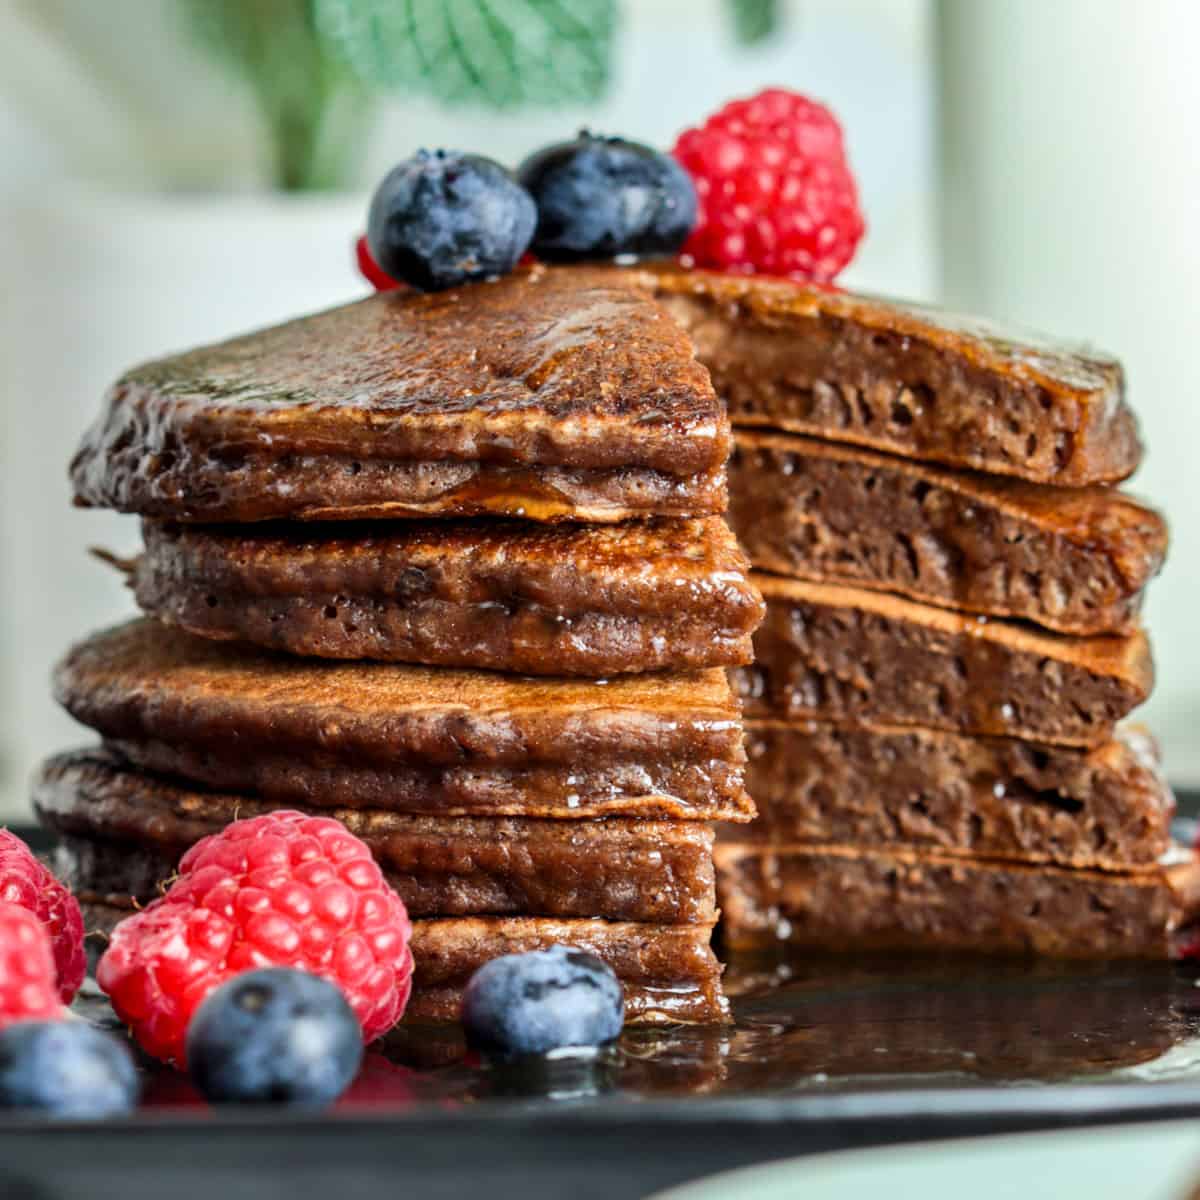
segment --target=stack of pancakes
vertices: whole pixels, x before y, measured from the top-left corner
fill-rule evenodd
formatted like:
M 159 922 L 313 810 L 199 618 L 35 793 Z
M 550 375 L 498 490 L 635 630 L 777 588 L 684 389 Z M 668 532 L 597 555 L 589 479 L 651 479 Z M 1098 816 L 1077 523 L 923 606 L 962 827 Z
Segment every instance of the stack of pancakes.
M 715 884 L 730 944 L 948 949 L 1100 956 L 1175 954 L 1200 912 L 1200 864 L 1168 837 L 1173 804 L 1149 736 L 1122 723 L 1153 683 L 1139 603 L 1166 550 L 1162 518 L 1118 489 L 1142 453 L 1116 361 L 929 312 L 796 283 L 644 266 L 532 268 L 496 282 L 428 296 L 385 296 L 137 369 L 118 383 L 72 467 L 78 501 L 143 515 L 146 552 L 127 569 L 149 619 L 99 635 L 71 652 L 57 675 L 62 702 L 103 736 L 104 748 L 53 760 L 37 785 L 41 815 L 62 835 L 67 874 L 101 917 L 148 898 L 186 846 L 232 817 L 284 804 L 334 812 L 369 840 L 417 919 L 417 1014 L 447 1015 L 472 967 L 501 951 L 565 940 L 594 948 L 622 974 L 632 1017 L 706 1019 L 724 1010 L 708 936 L 716 916 L 711 822 L 720 821 Z M 732 668 L 747 719 L 749 801 L 743 791 L 742 724 L 722 668 Z M 729 450 L 730 514 L 753 574 L 723 523 Z
M 734 945 L 782 941 L 813 947 L 944 948 L 1083 956 L 1163 957 L 1179 951 L 1200 905 L 1200 872 L 1194 855 L 1169 844 L 1173 803 L 1149 736 L 1120 722 L 1151 691 L 1153 666 L 1138 616 L 1143 590 L 1163 562 L 1167 532 L 1160 516 L 1113 486 L 1133 473 L 1142 453 L 1116 361 L 910 307 L 768 281 L 679 281 L 672 309 L 685 322 L 737 428 L 730 472 L 731 522 L 754 566 L 769 612 L 755 638 L 756 664 L 737 673 L 748 727 L 749 785 L 761 818 L 748 829 L 729 829 L 718 849 L 718 886 L 727 937 Z
M 70 650 L 55 675 L 59 700 L 104 742 L 46 763 L 34 790 L 40 818 L 60 835 L 60 868 L 101 928 L 153 898 L 188 846 L 232 820 L 286 807 L 334 815 L 368 843 L 415 920 L 413 1018 L 452 1018 L 469 974 L 494 955 L 564 942 L 594 950 L 619 973 L 630 1020 L 721 1020 L 727 1011 L 709 938 L 716 918 L 712 823 L 749 821 L 740 712 L 723 668 L 751 662 L 751 635 L 764 613 L 746 561 L 724 521 L 730 422 L 686 336 L 643 279 L 601 269 L 537 269 L 435 295 L 391 294 L 134 369 L 115 385 L 71 468 L 78 501 L 142 515 L 145 552 L 125 567 L 145 618 L 97 634 Z

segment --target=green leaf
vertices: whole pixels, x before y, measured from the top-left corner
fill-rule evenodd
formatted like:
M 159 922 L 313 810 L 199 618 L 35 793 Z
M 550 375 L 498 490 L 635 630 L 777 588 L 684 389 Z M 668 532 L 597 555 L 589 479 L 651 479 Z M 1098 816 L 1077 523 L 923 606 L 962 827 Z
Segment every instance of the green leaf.
M 364 146 L 369 126 L 369 95 L 341 61 L 331 56 L 317 33 L 309 0 L 187 0 L 181 10 L 190 33 L 223 65 L 248 83 L 272 141 L 275 183 L 287 190 L 324 188 L 342 185 L 352 176 L 354 162 Z
M 607 86 L 616 18 L 616 0 L 312 0 L 316 27 L 331 49 L 365 85 L 423 93 L 447 104 L 477 103 L 497 108 L 595 101 Z
M 778 0 L 727 0 L 736 40 L 741 44 L 747 46 L 754 45 L 770 38 L 779 27 L 779 11 Z

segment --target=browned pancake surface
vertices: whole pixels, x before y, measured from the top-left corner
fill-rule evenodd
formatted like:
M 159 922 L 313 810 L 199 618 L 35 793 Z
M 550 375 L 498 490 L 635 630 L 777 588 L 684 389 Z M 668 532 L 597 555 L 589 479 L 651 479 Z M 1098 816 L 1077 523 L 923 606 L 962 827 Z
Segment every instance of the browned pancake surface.
M 142 525 L 146 548 L 131 572 L 137 601 L 146 612 L 205 637 L 243 640 L 299 655 L 423 663 L 538 674 L 603 676 L 660 669 L 686 670 L 751 662 L 750 633 L 762 618 L 762 601 L 748 579 L 748 565 L 725 521 L 717 517 L 690 521 L 655 521 L 617 526 L 544 525 L 489 520 L 340 525 L 189 526 L 148 521 Z
M 55 673 L 56 694 L 67 709 L 144 767 L 219 788 L 302 804 L 384 808 L 399 811 L 582 817 L 598 814 L 750 818 L 754 811 L 741 785 L 744 759 L 739 709 L 722 671 L 618 677 L 610 681 L 539 678 L 385 664 L 308 661 L 201 639 L 143 618 L 98 634 L 72 648 Z
M 624 820 L 566 821 L 519 818 L 445 818 L 337 808 L 321 810 L 364 840 L 412 916 L 517 915 L 601 918 L 671 924 L 713 924 L 712 828 L 703 823 Z M 110 854 L 108 873 L 124 872 L 124 849 L 133 844 L 160 861 L 161 879 L 170 876 L 182 855 L 200 839 L 218 832 L 232 820 L 253 818 L 281 808 L 280 804 L 237 795 L 202 792 L 141 773 L 103 750 L 63 753 L 45 763 L 35 782 L 34 804 L 42 823 L 66 838 L 67 853 L 79 838 L 83 847 L 106 847 Z M 77 869 L 69 873 L 73 882 L 84 874 Z
M 116 382 L 71 466 L 79 503 L 178 519 L 247 521 L 286 516 L 316 519 L 395 515 L 501 513 L 535 519 L 618 520 L 634 514 L 694 515 L 722 511 L 729 422 L 685 334 L 641 287 L 594 268 L 534 269 L 436 294 L 390 293 L 135 368 Z

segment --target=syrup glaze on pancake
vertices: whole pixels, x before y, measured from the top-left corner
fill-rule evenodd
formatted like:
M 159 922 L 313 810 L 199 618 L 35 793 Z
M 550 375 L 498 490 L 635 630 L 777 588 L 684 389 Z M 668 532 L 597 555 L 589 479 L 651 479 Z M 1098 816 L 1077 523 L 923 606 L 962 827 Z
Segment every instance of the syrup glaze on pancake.
M 538 520 L 618 520 L 633 515 L 703 515 L 724 508 L 724 464 L 731 446 L 728 420 L 683 331 L 640 286 L 600 268 L 535 269 L 435 294 L 392 292 L 135 368 L 117 381 L 71 465 L 78 503 L 182 520 L 251 521 L 276 517 L 334 519 L 381 516 L 503 514 Z

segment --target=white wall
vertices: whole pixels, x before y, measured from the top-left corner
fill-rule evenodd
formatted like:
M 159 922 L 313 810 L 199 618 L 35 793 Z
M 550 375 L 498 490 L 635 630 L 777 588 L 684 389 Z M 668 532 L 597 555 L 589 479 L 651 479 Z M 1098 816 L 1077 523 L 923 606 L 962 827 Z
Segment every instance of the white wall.
M 1200 588 L 1200 166 L 1200 77 L 1195 52 L 1200 42 L 1200 5 L 1191 0 L 942 0 L 946 189 L 945 291 L 955 305 L 1096 343 L 1120 355 L 1128 368 L 1131 401 L 1139 416 L 1149 454 L 1132 487 L 1165 510 L 1171 523 L 1172 549 L 1167 568 L 1150 592 L 1147 618 L 1156 650 L 1159 684 L 1143 714 L 1164 742 L 1168 771 L 1178 781 L 1200 786 Z
M 133 519 L 70 509 L 65 466 L 108 381 L 134 361 L 362 294 L 348 251 L 365 213 L 366 195 L 278 202 L 260 195 L 262 142 L 245 97 L 172 39 L 168 0 L 22 0 L 0 0 L 0 424 L 0 816 L 23 809 L 28 771 L 48 753 L 89 739 L 54 706 L 48 687 L 49 668 L 70 641 L 132 609 L 118 578 L 86 557 L 89 544 L 130 551 L 138 540 Z M 612 96 L 597 108 L 517 116 L 439 111 L 425 104 L 391 105 L 374 132 L 363 186 L 421 144 L 480 148 L 509 162 L 584 125 L 667 145 L 679 131 L 728 99 L 776 82 L 801 89 L 830 102 L 846 125 L 869 216 L 870 232 L 846 282 L 907 295 L 931 297 L 937 276 L 933 242 L 932 30 L 927 0 L 802 0 L 786 5 L 787 33 L 764 52 L 733 47 L 717 0 L 628 0 Z M 30 12 L 67 16 L 91 57 L 85 70 Z

